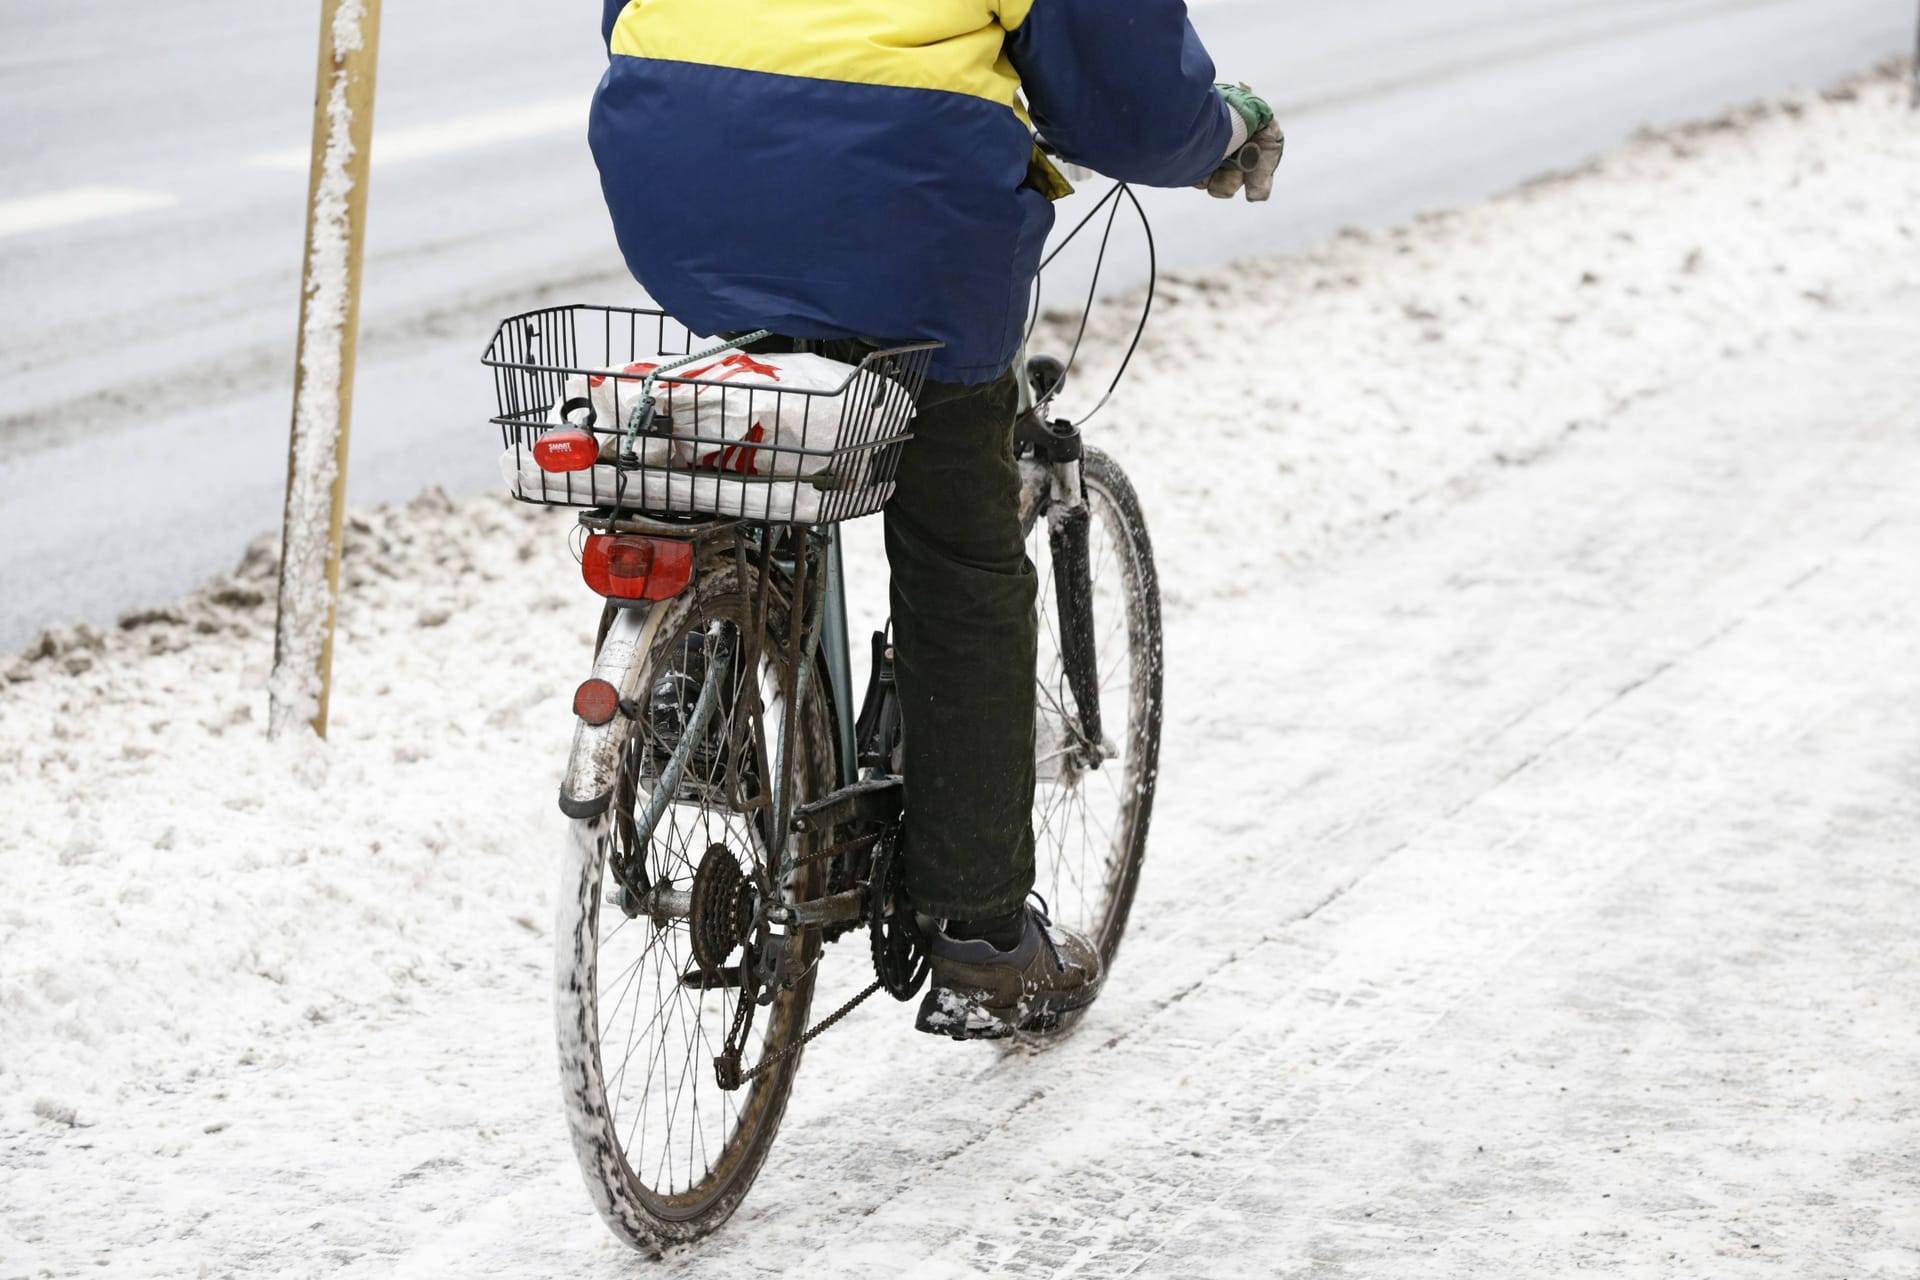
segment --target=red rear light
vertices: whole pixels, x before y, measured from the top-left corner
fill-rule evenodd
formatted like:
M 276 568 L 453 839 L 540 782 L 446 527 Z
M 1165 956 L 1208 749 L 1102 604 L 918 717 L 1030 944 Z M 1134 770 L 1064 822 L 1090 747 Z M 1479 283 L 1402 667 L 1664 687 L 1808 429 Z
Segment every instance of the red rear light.
M 566 473 L 584 471 L 594 466 L 598 460 L 599 444 L 592 434 L 584 430 L 568 429 L 549 432 L 536 441 L 532 449 L 537 465 L 544 471 L 551 473 Z
M 665 600 L 678 595 L 690 585 L 693 569 L 693 545 L 663 538 L 596 535 L 588 537 L 582 558 L 583 576 L 589 588 L 604 597 L 616 600 Z
M 609 723 L 619 711 L 619 692 L 609 681 L 595 678 L 585 682 L 578 688 L 574 701 L 574 713 L 589 725 L 597 727 Z

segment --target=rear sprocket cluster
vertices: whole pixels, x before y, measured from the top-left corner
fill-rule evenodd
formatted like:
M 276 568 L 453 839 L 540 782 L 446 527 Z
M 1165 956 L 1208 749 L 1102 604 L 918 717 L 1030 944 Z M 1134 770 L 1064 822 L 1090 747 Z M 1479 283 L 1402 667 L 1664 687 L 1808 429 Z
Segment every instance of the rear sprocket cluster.
M 688 926 L 693 956 L 702 973 L 710 977 L 718 973 L 735 951 L 749 939 L 753 925 L 753 890 L 733 853 L 723 844 L 710 844 L 696 873 L 692 887 Z

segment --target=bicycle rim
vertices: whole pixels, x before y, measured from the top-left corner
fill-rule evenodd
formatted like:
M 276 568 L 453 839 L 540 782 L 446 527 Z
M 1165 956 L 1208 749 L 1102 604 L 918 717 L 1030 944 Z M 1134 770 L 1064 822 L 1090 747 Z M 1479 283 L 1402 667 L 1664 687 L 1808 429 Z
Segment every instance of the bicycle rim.
M 1082 470 L 1090 516 L 1088 561 L 1102 734 L 1097 749 L 1088 750 L 1066 666 L 1055 594 L 1055 574 L 1045 522 L 1037 522 L 1029 537 L 1029 554 L 1040 573 L 1040 637 L 1037 689 L 1035 830 L 1036 885 L 1060 922 L 1082 929 L 1098 943 L 1104 961 L 1112 961 L 1123 935 L 1144 857 L 1158 767 L 1163 667 L 1159 592 L 1150 541 L 1132 486 L 1111 458 L 1089 447 Z
M 655 698 L 636 719 L 616 776 L 612 809 L 604 818 L 577 823 L 561 890 L 557 1005 L 565 1096 L 577 1155 L 595 1204 L 617 1235 L 638 1248 L 681 1243 L 711 1232 L 734 1211 L 766 1157 L 790 1092 L 814 987 L 811 971 L 766 1007 L 754 1007 L 742 1065 L 749 1074 L 764 1061 L 776 1064 L 735 1092 L 720 1089 L 713 1066 L 740 1011 L 741 989 L 703 980 L 690 921 L 625 908 L 638 885 L 690 893 L 709 850 L 722 849 L 749 882 L 763 866 L 780 879 L 760 818 L 740 812 L 727 792 L 732 757 L 765 778 L 778 752 L 784 668 L 770 639 L 751 673 L 737 656 L 719 678 L 723 692 L 710 732 L 694 741 Z M 707 655 L 741 651 L 750 610 L 731 567 L 704 576 L 692 594 L 671 604 L 651 649 L 642 690 L 701 687 Z M 830 719 L 815 680 L 792 768 L 804 799 L 833 785 Z M 637 825 L 678 756 L 681 777 L 649 837 Z M 823 870 L 817 865 L 791 873 L 787 883 L 799 895 L 814 893 Z M 743 948 L 722 957 L 728 966 L 742 963 Z M 760 689 L 762 709 L 754 715 L 751 682 Z

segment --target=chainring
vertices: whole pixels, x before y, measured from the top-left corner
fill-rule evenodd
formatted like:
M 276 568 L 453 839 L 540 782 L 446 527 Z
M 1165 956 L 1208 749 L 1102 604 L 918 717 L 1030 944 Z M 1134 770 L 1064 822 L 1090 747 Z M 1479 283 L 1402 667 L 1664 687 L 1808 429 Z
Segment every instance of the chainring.
M 899 851 L 900 837 L 897 828 L 884 834 L 874 856 L 869 917 L 876 980 L 898 1001 L 905 1002 L 914 998 L 924 986 L 931 968 L 926 941 L 904 891 Z

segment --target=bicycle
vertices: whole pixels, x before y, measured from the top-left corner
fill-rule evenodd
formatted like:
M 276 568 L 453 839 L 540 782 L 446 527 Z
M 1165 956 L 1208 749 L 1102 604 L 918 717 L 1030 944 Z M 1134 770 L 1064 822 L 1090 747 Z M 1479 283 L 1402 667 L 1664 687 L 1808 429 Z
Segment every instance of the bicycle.
M 534 311 L 502 322 L 486 355 L 499 391 L 504 473 L 521 500 L 580 508 L 582 575 L 605 600 L 592 675 L 575 692 L 577 730 L 559 802 L 572 825 L 556 918 L 556 1016 L 569 1127 L 590 1195 L 613 1232 L 640 1250 L 690 1242 L 722 1225 L 743 1199 L 770 1150 L 806 1044 L 881 990 L 908 1001 L 927 981 L 926 950 L 897 875 L 903 784 L 896 765 L 901 729 L 884 631 L 875 635 L 866 697 L 855 711 L 838 525 L 883 506 L 933 347 L 922 343 L 869 351 L 840 386 L 801 392 L 746 387 L 713 371 L 767 335 L 753 334 L 705 349 L 660 312 L 579 306 Z M 1026 367 L 1017 437 L 1024 528 L 1042 580 L 1035 823 L 1040 888 L 1061 921 L 1085 928 L 1110 964 L 1121 942 L 1144 857 L 1158 766 L 1162 662 L 1159 591 L 1146 524 L 1120 465 L 1046 412 L 1066 379 L 1062 362 L 1037 356 Z M 875 979 L 857 999 L 809 1026 L 817 971 L 832 944 L 863 934 Z M 799 396 L 799 419 L 833 424 L 832 445 L 770 438 L 745 447 L 728 428 L 730 405 L 757 397 L 763 417 L 795 417 L 767 399 Z M 594 402 L 611 381 L 613 423 L 600 422 Z M 747 447 L 771 462 L 728 471 Z

